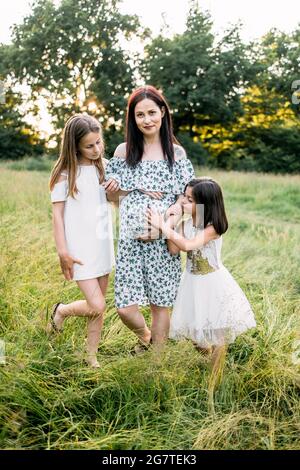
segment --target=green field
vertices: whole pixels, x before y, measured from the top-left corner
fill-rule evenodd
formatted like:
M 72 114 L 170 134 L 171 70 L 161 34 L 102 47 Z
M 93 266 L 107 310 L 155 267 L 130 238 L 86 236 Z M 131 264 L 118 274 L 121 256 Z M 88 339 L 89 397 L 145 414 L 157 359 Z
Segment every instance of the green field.
M 69 318 L 60 337 L 49 340 L 44 331 L 47 313 L 56 301 L 67 302 L 81 297 L 75 283 L 65 283 L 60 271 L 51 230 L 51 208 L 47 187 L 48 175 L 44 172 L 13 171 L 3 167 L 0 171 L 1 258 L 0 263 L 0 338 L 5 344 L 5 354 L 0 365 L 0 448 L 9 449 L 299 449 L 300 421 L 299 337 L 300 329 L 300 176 L 289 177 L 209 171 L 223 186 L 230 229 L 224 237 L 223 260 L 249 298 L 256 316 L 258 327 L 240 337 L 229 348 L 221 384 L 212 390 L 207 360 L 197 353 L 189 342 L 168 342 L 163 352 L 150 351 L 136 358 L 129 353 L 136 340 L 118 318 L 114 305 L 113 278 L 110 283 L 102 342 L 99 351 L 100 370 L 89 370 L 83 363 L 85 333 L 84 320 Z M 145 309 L 145 315 L 149 319 L 149 310 Z

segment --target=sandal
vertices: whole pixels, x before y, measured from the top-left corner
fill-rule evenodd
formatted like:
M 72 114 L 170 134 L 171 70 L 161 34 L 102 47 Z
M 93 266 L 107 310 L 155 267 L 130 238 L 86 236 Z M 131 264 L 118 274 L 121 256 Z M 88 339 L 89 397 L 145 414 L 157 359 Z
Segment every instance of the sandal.
M 139 340 L 138 344 L 136 344 L 131 352 L 132 355 L 138 355 L 143 353 L 149 350 L 149 349 L 152 345 L 152 339 L 151 337 L 149 343 L 145 343 Z
M 61 305 L 61 302 L 59 302 L 54 305 L 50 318 L 50 322 L 47 327 L 47 330 L 49 334 L 54 333 L 60 333 L 64 330 L 61 328 L 62 329 L 57 328 L 57 327 L 54 321 L 54 317 L 56 313 L 58 306 Z

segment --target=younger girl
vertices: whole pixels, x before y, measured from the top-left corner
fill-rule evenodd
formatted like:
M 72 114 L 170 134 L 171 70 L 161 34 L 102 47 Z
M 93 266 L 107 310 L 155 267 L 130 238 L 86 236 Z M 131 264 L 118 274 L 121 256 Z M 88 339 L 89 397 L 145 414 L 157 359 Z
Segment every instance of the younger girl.
M 114 266 L 114 258 L 112 224 L 109 204 L 106 199 L 105 187 L 118 184 L 111 180 L 104 184 L 104 166 L 103 159 L 104 147 L 101 128 L 99 122 L 91 116 L 80 114 L 76 114 L 69 119 L 64 127 L 61 153 L 51 173 L 50 182 L 51 200 L 53 204 L 53 224 L 55 241 L 62 271 L 66 280 L 75 280 L 85 299 L 66 304 L 60 303 L 56 304 L 52 313 L 51 321 L 47 327 L 48 332 L 61 330 L 64 320 L 70 316 L 80 316 L 87 317 L 87 363 L 93 367 L 99 367 L 96 355 L 100 338 L 105 307 L 105 295 L 108 283 L 108 276 Z
M 184 212 L 191 213 L 192 217 L 186 222 L 182 222 L 179 228 L 179 232 L 172 230 L 159 214 L 148 211 L 148 220 L 152 226 L 160 229 L 168 240 L 169 249 L 173 254 L 180 250 L 187 252 L 187 259 L 186 268 L 182 276 L 172 315 L 170 329 L 170 338 L 177 339 L 185 337 L 191 339 L 199 349 L 213 350 L 213 360 L 219 355 L 221 350 L 225 351 L 226 344 L 233 342 L 236 337 L 248 329 L 256 326 L 254 316 L 248 301 L 243 292 L 221 261 L 222 234 L 226 232 L 228 227 L 221 188 L 213 179 L 204 177 L 191 180 L 185 188 L 185 197 L 183 201 Z

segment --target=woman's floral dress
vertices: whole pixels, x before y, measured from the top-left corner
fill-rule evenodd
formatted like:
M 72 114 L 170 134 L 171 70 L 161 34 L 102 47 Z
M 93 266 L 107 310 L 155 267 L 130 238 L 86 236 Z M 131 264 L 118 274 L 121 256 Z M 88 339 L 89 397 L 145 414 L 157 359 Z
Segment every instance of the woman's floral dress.
M 186 183 L 194 177 L 194 171 L 191 162 L 186 158 L 175 161 L 172 171 L 166 160 L 153 161 L 149 160 L 141 161 L 133 168 L 128 166 L 124 158 L 114 157 L 109 160 L 106 170 L 106 180 L 113 178 L 119 182 L 120 189 L 131 192 L 120 201 L 120 223 L 118 249 L 116 264 L 115 287 L 115 301 L 118 308 L 126 307 L 134 304 L 143 305 L 152 304 L 165 307 L 172 306 L 176 296 L 181 274 L 181 264 L 180 255 L 171 255 L 168 250 L 166 240 L 161 238 L 149 242 L 141 241 L 136 238 L 145 233 L 145 214 L 148 206 L 164 213 L 176 200 L 176 196 L 183 193 Z M 163 197 L 159 200 L 154 199 L 139 190 L 163 192 Z

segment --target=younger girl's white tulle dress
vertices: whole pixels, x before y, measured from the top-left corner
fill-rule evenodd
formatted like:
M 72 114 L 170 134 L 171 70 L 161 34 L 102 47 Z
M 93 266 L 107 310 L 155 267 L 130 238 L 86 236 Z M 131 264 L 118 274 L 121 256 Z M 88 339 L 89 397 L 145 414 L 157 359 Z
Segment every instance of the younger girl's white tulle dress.
M 213 345 L 217 346 L 233 342 L 238 335 L 256 326 L 254 315 L 250 305 L 245 295 L 230 273 L 222 263 L 221 258 L 222 237 L 207 243 L 203 248 L 187 252 L 187 259 L 186 268 L 182 275 L 180 284 L 171 319 L 170 332 L 170 339 L 176 339 L 187 338 L 192 340 L 201 347 L 206 348 Z M 184 236 L 189 239 L 194 238 L 198 229 L 193 226 L 192 219 L 184 223 Z

